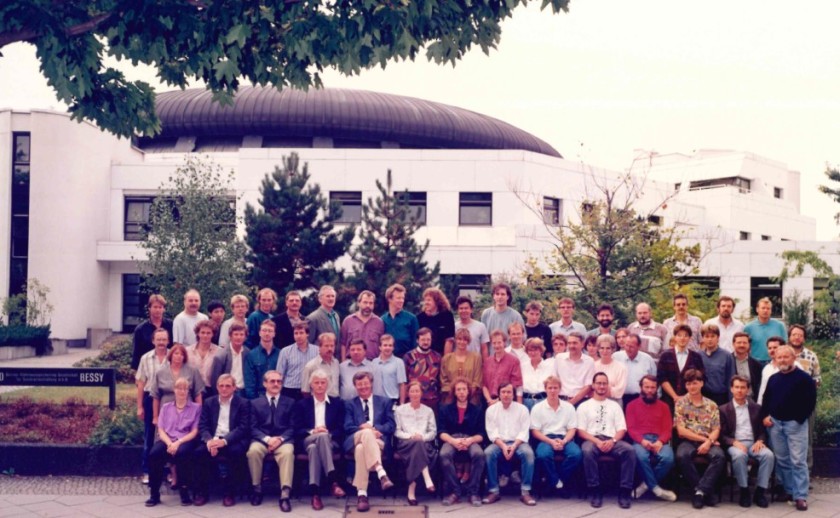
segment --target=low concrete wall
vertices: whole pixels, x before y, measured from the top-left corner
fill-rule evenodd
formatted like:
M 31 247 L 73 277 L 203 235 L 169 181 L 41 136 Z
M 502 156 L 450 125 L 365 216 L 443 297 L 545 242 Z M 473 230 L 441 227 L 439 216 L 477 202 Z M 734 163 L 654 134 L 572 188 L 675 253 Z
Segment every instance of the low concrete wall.
M 113 446 L 93 447 L 82 445 L 13 444 L 0 444 L 0 471 L 12 469 L 16 475 L 33 476 L 139 476 L 141 471 L 140 466 L 142 446 Z
M 27 358 L 36 356 L 36 351 L 34 347 L 30 346 L 5 346 L 0 348 L 0 361 L 6 361 Z

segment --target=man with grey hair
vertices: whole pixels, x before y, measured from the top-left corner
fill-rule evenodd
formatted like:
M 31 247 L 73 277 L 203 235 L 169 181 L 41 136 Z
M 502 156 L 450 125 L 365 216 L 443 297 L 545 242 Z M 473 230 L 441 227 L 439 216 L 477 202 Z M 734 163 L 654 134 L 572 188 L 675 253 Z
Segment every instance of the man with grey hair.
M 340 316 L 334 309 L 337 298 L 336 290 L 331 285 L 325 285 L 320 288 L 318 295 L 318 299 L 320 307 L 309 314 L 306 318 L 310 325 L 309 330 L 312 336 L 319 336 L 323 333 L 330 332 L 340 337 Z
M 340 372 L 339 361 L 334 355 L 336 343 L 336 335 L 331 332 L 323 333 L 318 337 L 319 350 L 319 355 L 311 360 L 304 367 L 302 380 L 309 380 L 312 374 L 316 370 L 321 370 L 327 374 L 330 382 L 326 393 L 331 397 L 339 398 L 340 378 Z M 302 390 L 307 397 L 309 388 L 305 383 Z
M 378 356 L 378 349 L 380 337 L 385 333 L 384 323 L 380 317 L 374 314 L 376 295 L 368 290 L 364 290 L 357 296 L 357 311 L 345 318 L 340 330 L 341 360 L 346 359 L 349 345 L 352 340 L 359 339 L 364 340 L 366 347 L 366 356 L 368 360 L 372 360 Z
M 329 375 L 324 370 L 316 369 L 309 376 L 307 384 L 312 397 L 303 399 L 297 402 L 294 410 L 295 420 L 295 442 L 297 451 L 305 451 L 308 457 L 309 479 L 311 498 L 311 505 L 314 510 L 324 509 L 320 494 L 321 473 L 325 474 L 330 482 L 332 495 L 339 498 L 345 496 L 335 469 L 333 455 L 340 450 L 343 439 L 344 413 L 344 402 L 336 397 L 330 398 L 328 391 L 330 383 Z
M 656 360 L 664 348 L 668 347 L 666 340 L 668 334 L 668 330 L 663 324 L 655 322 L 652 318 L 652 312 L 649 304 L 643 302 L 636 305 L 635 312 L 637 320 L 626 327 L 630 333 L 640 337 L 641 346 L 640 350 L 646 353 Z

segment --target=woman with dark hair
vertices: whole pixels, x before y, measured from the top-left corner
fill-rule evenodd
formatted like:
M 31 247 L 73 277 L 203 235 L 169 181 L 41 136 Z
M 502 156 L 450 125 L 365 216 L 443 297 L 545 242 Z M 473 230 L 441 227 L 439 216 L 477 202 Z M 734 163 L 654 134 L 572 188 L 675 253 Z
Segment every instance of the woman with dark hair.
M 149 391 L 153 398 L 153 423 L 158 425 L 158 416 L 163 405 L 173 400 L 175 396 L 175 382 L 180 378 L 186 379 L 188 383 L 188 390 L 190 399 L 201 405 L 204 386 L 200 373 L 188 365 L 188 354 L 186 348 L 180 344 L 176 344 L 169 350 L 168 359 L 168 365 L 157 370 L 150 384 Z
M 451 351 L 446 351 L 445 346 L 446 340 L 454 337 L 455 331 L 455 319 L 451 309 L 450 303 L 444 293 L 438 288 L 431 287 L 426 289 L 423 293 L 423 310 L 417 316 L 418 323 L 420 328 L 426 327 L 432 330 L 432 349 L 442 355 Z
M 673 329 L 673 347 L 665 351 L 661 354 L 657 368 L 657 376 L 662 392 L 662 400 L 673 410 L 675 401 L 681 396 L 686 394 L 685 382 L 682 375 L 691 368 L 702 372 L 704 367 L 702 357 L 696 352 L 688 348 L 689 342 L 692 335 L 692 330 L 688 325 L 680 324 Z

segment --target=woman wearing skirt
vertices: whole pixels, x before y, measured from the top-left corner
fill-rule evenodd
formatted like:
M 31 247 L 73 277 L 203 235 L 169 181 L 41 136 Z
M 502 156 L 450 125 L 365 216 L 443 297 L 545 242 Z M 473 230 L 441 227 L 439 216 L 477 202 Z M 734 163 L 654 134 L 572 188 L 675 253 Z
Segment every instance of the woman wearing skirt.
M 403 460 L 406 475 L 406 479 L 409 483 L 407 495 L 408 503 L 413 506 L 417 505 L 416 492 L 417 479 L 422 476 L 426 489 L 430 493 L 435 493 L 435 488 L 430 473 L 430 469 L 437 460 L 437 450 L 434 443 L 437 432 L 434 414 L 431 408 L 421 403 L 423 391 L 419 382 L 415 381 L 408 384 L 408 396 L 409 402 L 397 407 L 395 414 L 396 426 L 395 436 L 397 440 L 396 450 Z

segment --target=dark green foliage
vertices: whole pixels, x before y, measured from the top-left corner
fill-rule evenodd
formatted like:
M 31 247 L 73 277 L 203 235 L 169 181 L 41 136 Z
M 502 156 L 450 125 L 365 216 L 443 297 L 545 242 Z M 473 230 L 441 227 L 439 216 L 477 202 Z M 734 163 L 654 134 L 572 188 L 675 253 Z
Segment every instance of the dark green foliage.
M 820 361 L 822 382 L 818 390 L 818 395 L 816 411 L 815 434 L 815 446 L 840 446 L 840 406 L 838 402 L 840 398 L 840 366 L 837 359 L 838 348 L 837 343 L 832 340 L 826 340 L 812 341 L 809 336 L 806 346 L 812 349 L 817 355 Z
M 36 355 L 41 356 L 51 348 L 51 343 L 49 339 L 51 330 L 49 325 L 43 326 L 13 325 L 5 326 L 0 324 L 0 347 L 9 346 L 17 346 L 26 345 L 34 347 L 36 351 Z
M 129 398 L 120 398 L 117 408 L 113 411 L 103 409 L 97 424 L 90 436 L 88 443 L 95 446 L 114 445 L 138 445 L 143 443 L 144 425 L 136 413 L 136 402 Z
M 250 281 L 253 286 L 273 288 L 282 298 L 285 292 L 294 289 L 303 291 L 314 290 L 324 284 L 338 285 L 341 280 L 333 262 L 346 253 L 352 241 L 355 229 L 350 227 L 335 232 L 334 223 L 342 215 L 339 204 L 330 204 L 317 184 L 307 185 L 310 176 L 307 163 L 299 171 L 299 156 L 294 152 L 288 157 L 283 157 L 283 168 L 275 168 L 274 172 L 265 176 L 260 187 L 260 207 L 256 208 L 247 203 L 245 210 L 246 243 L 249 247 L 248 261 L 251 266 Z
M 353 296 L 366 289 L 377 295 L 375 311 L 380 315 L 388 308 L 384 296 L 387 287 L 395 283 L 400 283 L 407 288 L 405 308 L 410 311 L 419 303 L 423 289 L 434 284 L 439 276 L 439 262 L 430 268 L 423 256 L 430 245 L 428 240 L 421 246 L 413 237 L 420 227 L 407 202 L 407 197 L 398 200 L 393 191 L 392 175 L 389 169 L 384 186 L 378 179 L 375 184 L 380 194 L 374 199 L 368 199 L 362 209 L 362 220 L 359 233 L 360 241 L 350 252 L 354 262 L 353 271 L 348 281 L 350 288 L 348 295 Z
M 73 365 L 74 367 L 95 368 L 112 368 L 116 370 L 116 379 L 117 383 L 126 383 L 133 384 L 135 380 L 135 372 L 130 366 L 133 349 L 131 338 L 122 336 L 104 343 L 102 349 L 99 355 L 78 361 Z
M 136 133 L 151 135 L 160 132 L 160 123 L 154 109 L 154 92 L 148 83 L 128 80 L 123 73 L 104 63 L 106 57 L 154 67 L 162 83 L 183 88 L 189 82 L 206 84 L 220 103 L 228 103 L 243 78 L 253 84 L 303 88 L 321 85 L 320 72 L 329 67 L 349 76 L 397 60 L 413 60 L 424 47 L 427 59 L 453 65 L 475 45 L 487 54 L 501 39 L 501 23 L 528 0 L 350 2 L 275 0 L 248 2 L 240 0 L 5 0 L 0 3 L 0 47 L 22 40 L 35 46 L 42 72 L 60 100 L 69 105 L 74 118 L 92 120 L 101 128 L 126 137 Z M 550 5 L 553 12 L 566 11 L 569 0 L 541 0 L 543 10 Z

